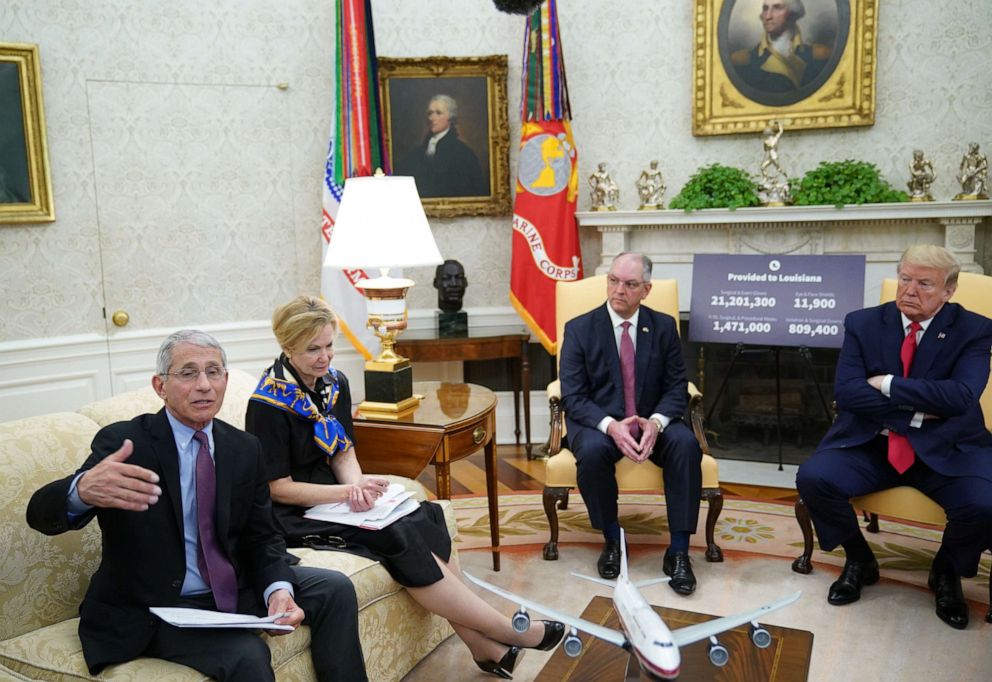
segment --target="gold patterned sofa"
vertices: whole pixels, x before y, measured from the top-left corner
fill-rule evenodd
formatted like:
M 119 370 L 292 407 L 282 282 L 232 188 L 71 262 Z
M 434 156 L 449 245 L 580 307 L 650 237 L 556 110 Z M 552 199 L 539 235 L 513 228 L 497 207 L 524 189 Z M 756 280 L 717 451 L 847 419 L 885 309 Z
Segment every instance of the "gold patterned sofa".
M 87 673 L 77 633 L 79 604 L 99 560 L 100 540 L 98 524 L 92 522 L 85 529 L 49 538 L 27 527 L 24 513 L 31 494 L 43 484 L 72 472 L 87 456 L 92 438 L 102 426 L 146 412 L 157 411 L 162 404 L 150 387 L 89 404 L 76 413 L 55 413 L 0 424 L 0 563 L 0 679 L 93 680 Z M 370 680 L 398 680 L 453 632 L 447 622 L 421 609 L 378 563 L 338 551 L 293 550 L 305 565 L 335 569 L 351 577 L 358 595 L 360 636 Z M 304 626 L 290 636 L 266 638 L 272 650 L 272 661 L 279 681 L 315 680 L 309 653 L 309 629 Z M 120 681 L 169 680 L 204 680 L 203 676 L 192 669 L 159 660 L 145 658 L 105 669 L 97 679 Z M 242 428 L 246 404 L 256 380 L 247 373 L 232 369 L 224 405 L 218 417 Z M 427 492 L 415 481 L 391 477 L 412 489 L 423 499 Z M 457 533 L 452 509 L 443 502 L 450 535 Z

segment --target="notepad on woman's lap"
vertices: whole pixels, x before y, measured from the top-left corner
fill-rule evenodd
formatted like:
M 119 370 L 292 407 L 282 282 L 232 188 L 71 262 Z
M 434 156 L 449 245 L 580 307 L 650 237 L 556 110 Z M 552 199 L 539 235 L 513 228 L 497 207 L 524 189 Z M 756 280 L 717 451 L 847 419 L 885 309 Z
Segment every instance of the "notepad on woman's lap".
M 361 527 L 366 529 L 377 530 L 386 527 L 398 519 L 419 509 L 419 504 L 413 497 L 413 492 L 396 483 L 391 483 L 384 495 L 379 498 L 370 510 L 357 512 L 351 510 L 347 502 L 343 502 L 317 505 L 308 509 L 304 516 L 310 519 Z

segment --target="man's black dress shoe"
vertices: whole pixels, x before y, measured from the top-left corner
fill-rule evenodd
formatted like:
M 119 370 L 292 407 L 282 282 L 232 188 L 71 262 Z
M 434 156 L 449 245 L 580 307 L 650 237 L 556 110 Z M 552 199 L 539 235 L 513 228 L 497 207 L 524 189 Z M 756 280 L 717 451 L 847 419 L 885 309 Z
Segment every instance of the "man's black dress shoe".
M 828 594 L 828 602 L 833 605 L 843 605 L 855 602 L 860 599 L 862 586 L 876 584 L 879 579 L 879 567 L 877 561 L 874 557 L 868 561 L 856 561 L 848 559 L 845 563 L 840 576 L 838 580 L 831 584 Z
M 928 580 L 929 589 L 936 594 L 936 612 L 939 618 L 952 627 L 958 629 L 966 629 L 969 619 L 968 608 L 963 596 L 960 578 L 952 573 L 942 572 L 935 572 L 932 568 Z
M 519 647 L 515 646 L 511 646 L 505 655 L 498 661 L 485 660 L 487 661 L 474 660 L 481 670 L 495 675 L 504 679 L 512 679 L 512 673 L 523 650 Z
M 607 579 L 614 579 L 618 577 L 620 569 L 620 545 L 618 540 L 607 540 L 597 562 L 597 567 L 600 577 Z
M 696 587 L 696 579 L 692 570 L 690 558 L 687 552 L 680 552 L 670 553 L 666 552 L 663 561 L 663 572 L 671 578 L 669 585 L 677 594 L 688 595 L 693 593 Z

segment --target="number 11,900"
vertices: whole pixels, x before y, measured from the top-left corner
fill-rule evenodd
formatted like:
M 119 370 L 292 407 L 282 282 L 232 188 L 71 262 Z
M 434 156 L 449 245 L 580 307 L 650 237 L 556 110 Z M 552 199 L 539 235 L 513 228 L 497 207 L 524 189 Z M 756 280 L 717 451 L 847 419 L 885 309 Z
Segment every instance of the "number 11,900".
M 814 298 L 798 297 L 794 299 L 793 309 L 813 310 L 818 309 L 835 309 L 837 304 L 836 298 Z

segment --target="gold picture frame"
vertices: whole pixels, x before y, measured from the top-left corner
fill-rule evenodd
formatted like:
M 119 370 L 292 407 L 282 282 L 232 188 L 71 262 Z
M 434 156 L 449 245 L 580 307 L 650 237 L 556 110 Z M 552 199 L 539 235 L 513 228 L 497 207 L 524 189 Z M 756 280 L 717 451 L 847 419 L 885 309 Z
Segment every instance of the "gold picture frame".
M 509 131 L 507 107 L 507 55 L 460 58 L 436 56 L 421 58 L 378 58 L 379 82 L 387 154 L 393 174 L 412 175 L 416 180 L 427 215 L 436 217 L 508 215 L 512 212 L 509 170 Z M 443 125 L 428 122 L 428 107 L 436 109 L 434 115 L 454 119 L 454 123 L 440 138 L 431 144 L 431 125 Z M 449 99 L 438 102 L 437 95 L 446 95 Z M 449 108 L 455 110 L 455 117 L 446 112 Z
M 55 218 L 47 149 L 47 140 L 38 45 L 15 43 L 0 43 L 0 224 L 52 222 Z
M 799 29 L 792 41 L 793 55 L 786 59 L 768 49 L 772 30 L 781 41 L 781 16 L 762 19 L 762 0 L 694 0 L 693 118 L 692 133 L 697 136 L 760 132 L 772 121 L 779 121 L 790 130 L 874 125 L 875 111 L 875 77 L 878 0 L 803 0 L 804 16 L 791 24 Z

